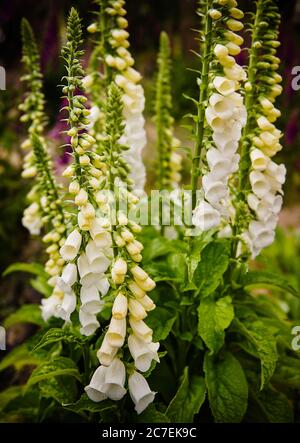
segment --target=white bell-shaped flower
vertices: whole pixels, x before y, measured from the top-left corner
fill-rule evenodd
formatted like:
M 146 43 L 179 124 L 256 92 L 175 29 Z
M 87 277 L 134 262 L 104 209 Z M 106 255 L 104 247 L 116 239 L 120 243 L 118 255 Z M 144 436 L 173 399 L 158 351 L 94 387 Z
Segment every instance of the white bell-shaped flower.
M 59 316 L 59 309 L 61 305 L 62 301 L 62 298 L 54 294 L 49 297 L 41 300 L 41 308 L 42 318 L 47 322 L 52 316 L 56 317 Z
M 79 251 L 81 245 L 82 239 L 82 237 L 78 230 L 75 229 L 70 233 L 61 249 L 60 248 L 60 253 L 62 257 L 65 261 L 70 261 L 74 259 L 77 255 Z
M 255 148 L 251 150 L 250 155 L 252 166 L 253 169 L 259 171 L 264 171 L 267 167 L 268 164 L 270 160 L 260 149 L 256 148 Z
M 159 348 L 159 343 L 146 343 L 135 335 L 131 333 L 128 338 L 128 346 L 131 354 L 134 360 L 135 367 L 140 371 L 144 372 L 148 371 L 150 367 L 153 359 L 154 360 L 159 363 L 159 358 L 157 352 Z
M 138 414 L 142 412 L 147 408 L 150 403 L 152 403 L 155 397 L 155 392 L 151 391 L 151 390 L 146 380 L 143 375 L 135 371 L 132 375 L 129 376 L 128 383 L 129 392 L 132 399 L 135 405 L 135 409 Z
M 265 175 L 258 171 L 252 171 L 249 176 L 252 189 L 255 195 L 259 197 L 260 198 L 262 198 L 270 191 L 271 187 L 269 182 L 265 176 Z
M 102 276 L 100 277 L 99 277 L 95 284 L 95 285 L 101 294 L 103 296 L 104 296 L 108 293 L 110 286 L 110 285 L 109 281 L 107 277 Z
M 100 249 L 97 245 L 95 241 L 90 241 L 87 246 L 86 249 L 86 254 L 88 262 L 89 262 L 91 271 L 95 273 L 101 274 L 105 272 L 108 268 L 110 264 L 110 260 L 102 253 Z
M 79 318 L 81 326 L 80 331 L 81 334 L 86 336 L 90 336 L 94 334 L 94 332 L 98 329 L 100 325 L 95 314 L 91 314 L 80 308 L 79 313 Z
M 205 175 L 202 180 L 202 184 L 204 191 L 206 200 L 210 203 L 213 204 L 218 203 L 221 199 L 225 199 L 227 197 L 228 193 L 228 189 L 225 182 L 216 180 L 214 176 L 213 176 L 212 173 Z
M 74 311 L 76 307 L 77 302 L 75 293 L 73 291 L 70 293 L 65 293 L 61 304 L 58 310 L 60 318 L 68 322 L 70 322 L 70 317 L 71 315 Z
M 208 203 L 202 200 L 193 211 L 192 221 L 194 225 L 204 231 L 217 227 L 220 223 L 221 218 L 219 211 L 214 208 Z
M 213 81 L 213 84 L 216 90 L 221 94 L 225 96 L 226 96 L 235 92 L 235 81 L 230 80 L 225 77 L 217 76 L 216 76 Z
M 57 286 L 64 292 L 71 292 L 71 288 L 73 284 L 77 281 L 77 266 L 73 263 L 68 263 L 64 268 L 61 277 L 57 277 L 56 282 Z
M 105 374 L 107 369 L 105 366 L 101 366 L 96 369 L 96 370 L 93 375 L 89 385 L 84 388 L 87 395 L 92 401 L 97 402 L 103 401 L 103 400 L 107 399 L 107 395 L 102 391 L 102 386 L 104 385 L 105 381 Z
M 90 232 L 92 238 L 95 242 L 98 247 L 102 249 L 103 248 L 107 248 L 111 247 L 112 243 L 112 241 L 111 234 L 107 231 L 107 227 L 103 227 L 103 222 L 99 219 L 96 218 L 93 222 Z
M 122 399 L 126 393 L 126 388 L 125 390 L 124 386 L 126 375 L 125 366 L 121 360 L 115 357 L 112 362 L 111 365 L 106 368 L 104 379 L 104 383 L 101 388 L 104 393 L 112 400 L 117 401 Z
M 224 154 L 215 148 L 210 148 L 207 152 L 206 156 L 208 164 L 213 176 L 217 179 L 221 179 L 226 176 L 229 172 L 231 167 L 230 160 L 225 157 L 224 158 Z
M 224 97 L 224 96 L 220 94 L 216 93 L 212 94 L 209 100 L 210 105 L 214 113 L 220 117 L 220 118 L 225 119 L 231 118 L 233 111 L 232 100 L 231 102 L 230 97 Z
M 96 314 L 100 312 L 103 306 L 104 301 L 101 301 L 97 287 L 95 286 L 88 287 L 82 286 L 80 291 L 81 307 L 82 310 L 90 314 Z
M 153 332 L 151 328 L 142 320 L 137 320 L 133 317 L 129 315 L 129 322 L 134 334 L 137 336 L 142 340 L 147 343 L 151 343 L 152 339 Z
M 115 319 L 119 320 L 123 319 L 127 316 L 128 304 L 127 298 L 123 293 L 119 292 L 114 301 L 112 309 L 112 315 Z
M 105 366 L 109 366 L 112 362 L 119 349 L 118 347 L 112 347 L 109 343 L 107 339 L 107 338 L 106 334 L 105 336 L 102 343 L 100 348 L 97 352 L 97 357 L 100 363 Z
M 109 327 L 106 335 L 108 341 L 111 346 L 119 348 L 123 346 L 125 340 L 126 332 L 126 318 L 120 319 L 115 319 L 113 316 L 110 321 Z
M 214 132 L 219 133 L 220 133 L 224 132 L 225 128 L 225 123 L 224 119 L 214 112 L 214 111 L 211 107 L 207 107 L 205 113 L 206 118 L 207 122 Z

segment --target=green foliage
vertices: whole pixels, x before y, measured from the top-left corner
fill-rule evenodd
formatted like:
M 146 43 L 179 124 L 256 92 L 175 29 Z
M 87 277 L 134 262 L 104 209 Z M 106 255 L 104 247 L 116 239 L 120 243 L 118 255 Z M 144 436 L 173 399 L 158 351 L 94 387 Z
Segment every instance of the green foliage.
M 26 384 L 26 389 L 27 389 L 37 383 L 39 383 L 44 380 L 52 379 L 53 377 L 62 376 L 69 376 L 73 377 L 79 381 L 81 381 L 81 376 L 75 363 L 70 358 L 64 357 L 56 357 L 39 365 L 32 373 Z
M 21 307 L 15 312 L 9 315 L 4 321 L 4 326 L 7 328 L 18 323 L 29 323 L 34 324 L 42 327 L 45 323 L 41 316 L 41 310 L 39 305 L 33 304 L 28 304 Z
M 197 292 L 202 299 L 213 293 L 221 283 L 223 276 L 229 265 L 230 252 L 228 242 L 211 242 L 205 247 L 201 254 L 201 260 L 194 272 L 193 278 L 194 282 L 198 289 Z
M 207 387 L 209 400 L 211 409 L 216 422 L 235 423 L 241 422 L 247 409 L 248 389 L 248 384 L 242 367 L 237 359 L 231 353 L 227 352 L 216 357 L 211 357 L 206 353 L 204 361 L 204 365 L 205 379 Z
M 68 343 L 74 343 L 74 345 L 82 346 L 88 339 L 72 331 L 67 329 L 51 328 L 50 330 L 46 331 L 34 348 L 33 351 L 35 351 L 62 341 Z
M 212 295 L 201 300 L 198 310 L 198 315 L 199 319 L 198 330 L 200 336 L 212 353 L 217 353 L 224 344 L 225 335 L 225 331 L 229 326 L 234 317 L 234 309 L 232 304 L 232 300 L 230 296 L 223 297 L 216 300 Z
M 199 411 L 205 399 L 206 389 L 204 378 L 194 375 L 190 380 L 188 367 L 185 367 L 181 383 L 176 394 L 170 403 L 166 411 L 166 414 L 169 418 L 171 422 L 178 423 L 189 423 L 193 422 L 194 417 Z
M 277 349 L 277 340 L 274 335 L 275 329 L 267 326 L 261 321 L 247 322 L 246 320 L 242 323 L 235 318 L 235 322 L 238 326 L 238 331 L 246 338 L 245 342 L 241 341 L 240 344 L 246 351 L 260 359 L 261 363 L 261 389 L 269 382 L 274 372 L 278 358 Z
M 300 293 L 294 287 L 290 285 L 288 281 L 280 275 L 269 272 L 261 271 L 251 271 L 242 276 L 241 283 L 244 288 L 254 288 L 273 287 L 278 288 L 284 291 L 288 292 L 296 297 L 300 298 Z

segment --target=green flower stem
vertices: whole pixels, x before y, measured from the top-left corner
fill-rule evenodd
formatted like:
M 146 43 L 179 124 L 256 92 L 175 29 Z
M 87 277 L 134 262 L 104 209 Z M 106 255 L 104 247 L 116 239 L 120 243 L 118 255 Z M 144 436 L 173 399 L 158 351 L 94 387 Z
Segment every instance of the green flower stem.
M 208 12 L 211 7 L 213 2 L 211 0 L 207 0 L 205 7 L 205 20 L 204 43 L 202 61 L 201 78 L 199 102 L 195 135 L 196 139 L 196 144 L 192 164 L 191 179 L 192 201 L 192 208 L 194 209 L 196 205 L 196 196 L 198 184 L 198 180 L 200 175 L 199 166 L 200 166 L 201 150 L 203 145 L 204 129 L 205 115 L 206 103 L 208 96 L 208 81 L 210 60 L 212 45 L 212 19 L 209 15 Z
M 253 27 L 252 42 L 249 55 L 248 81 L 251 85 L 251 90 L 245 92 L 245 105 L 248 115 L 246 124 L 243 130 L 241 145 L 241 157 L 239 173 L 239 192 L 242 196 L 245 190 L 249 188 L 249 176 L 250 156 L 249 158 L 251 144 L 248 138 L 250 131 L 251 133 L 255 109 L 254 108 L 256 93 L 255 76 L 256 78 L 256 66 L 258 62 L 258 53 L 259 51 L 255 44 L 259 39 L 259 31 L 260 33 L 259 25 L 263 18 L 263 0 L 258 0 L 254 25 Z

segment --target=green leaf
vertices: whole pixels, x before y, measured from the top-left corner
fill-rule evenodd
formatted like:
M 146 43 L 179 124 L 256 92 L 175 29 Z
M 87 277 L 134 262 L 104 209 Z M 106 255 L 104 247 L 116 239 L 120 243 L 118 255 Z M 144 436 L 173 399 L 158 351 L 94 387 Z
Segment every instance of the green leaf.
M 10 387 L 1 392 L 0 393 L 0 410 L 3 410 L 8 403 L 16 398 L 21 395 L 22 395 L 23 391 L 23 386 L 10 386 Z
M 242 420 L 247 408 L 248 390 L 247 381 L 243 369 L 238 361 L 231 353 L 227 352 L 216 357 L 212 356 L 206 353 L 204 361 L 204 368 L 206 385 L 208 390 L 209 404 L 216 422 L 225 423 L 238 423 Z
M 42 381 L 43 380 L 52 378 L 58 376 L 62 375 L 66 375 L 74 377 L 81 382 L 81 376 L 76 365 L 70 358 L 64 357 L 57 357 L 40 365 L 33 371 L 28 381 L 27 382 L 26 389 L 31 386 Z
M 215 231 L 216 230 L 208 230 L 210 231 L 205 231 L 196 237 L 191 238 L 191 247 L 192 245 L 191 251 L 188 257 L 189 263 L 188 268 L 189 266 L 189 279 L 192 280 L 194 273 L 194 272 L 198 265 L 201 259 L 201 253 L 204 248 L 212 241 L 212 237 Z
M 207 245 L 202 252 L 200 261 L 194 273 L 194 282 L 198 288 L 198 292 L 201 296 L 203 298 L 209 295 L 215 291 L 221 282 L 223 275 L 227 269 L 229 264 L 229 250 L 228 243 L 219 241 L 221 242 L 212 242 Z
M 231 297 L 227 296 L 216 300 L 211 296 L 201 299 L 198 309 L 198 333 L 212 353 L 217 353 L 224 344 L 225 334 L 225 329 L 228 328 L 234 317 L 234 310 Z
M 52 398 L 62 405 L 70 403 L 75 402 L 77 394 L 77 388 L 75 379 L 68 376 L 58 376 L 60 377 L 55 377 L 43 380 L 39 384 L 39 388 L 42 396 L 48 398 Z
M 116 403 L 110 400 L 105 400 L 97 403 L 90 400 L 86 394 L 83 394 L 80 399 L 76 402 L 75 403 L 65 404 L 64 407 L 76 413 L 90 412 L 93 413 L 102 412 L 116 409 L 117 407 Z
M 7 328 L 18 323 L 29 323 L 44 327 L 45 323 L 41 316 L 41 310 L 39 305 L 35 304 L 27 304 L 22 306 L 15 312 L 10 315 L 4 320 L 3 324 L 5 328 Z
M 88 339 L 67 329 L 55 328 L 51 328 L 44 334 L 40 340 L 32 350 L 35 351 L 58 342 L 63 341 L 67 343 L 75 343 L 81 347 Z
M 277 391 L 274 387 L 270 385 L 266 386 L 263 390 L 259 390 L 259 381 L 256 374 L 248 371 L 247 375 L 249 382 L 249 403 L 247 413 L 245 419 L 247 422 L 270 423 L 289 423 L 293 421 L 293 414 L 290 402 L 286 396 L 281 392 Z
M 139 415 L 134 417 L 134 421 L 138 423 L 170 423 L 170 421 L 166 414 L 163 413 L 157 410 L 154 404 L 150 404 L 146 409 L 144 412 Z
M 156 309 L 150 312 L 146 320 L 147 325 L 153 330 L 153 341 L 155 342 L 165 340 L 169 334 L 175 321 L 177 316 L 173 310 L 165 308 L 166 307 L 157 306 Z
M 262 271 L 251 271 L 242 276 L 240 283 L 243 287 L 251 289 L 251 288 L 274 287 L 283 290 L 284 292 L 288 292 L 296 297 L 300 298 L 299 292 L 292 286 L 290 284 L 287 280 L 278 274 Z
M 38 277 L 39 278 L 32 279 L 31 278 L 30 283 L 33 288 L 34 289 L 41 294 L 46 297 L 49 297 L 53 291 L 53 289 L 47 282 L 44 278 Z
M 3 276 L 6 276 L 14 272 L 23 272 L 33 274 L 42 277 L 46 279 L 50 277 L 48 275 L 45 271 L 44 266 L 38 263 L 15 263 L 11 265 L 3 272 Z
M 30 353 L 27 342 L 21 345 L 14 348 L 1 360 L 0 365 L 0 371 L 2 371 L 12 365 L 18 372 L 24 365 L 35 365 L 39 364 L 42 360 L 42 356 L 38 355 L 34 355 Z
M 289 356 L 285 356 L 280 362 L 277 366 L 273 378 L 272 376 L 272 381 L 277 385 L 281 385 L 300 390 L 300 360 Z
M 241 322 L 235 318 L 235 324 L 238 330 L 247 340 L 247 346 L 245 350 L 259 358 L 261 362 L 261 389 L 268 383 L 274 372 L 278 358 L 277 347 L 277 340 L 274 335 L 277 331 L 275 328 L 266 326 L 263 322 L 258 320 L 253 322 Z
M 190 380 L 189 376 L 188 367 L 185 367 L 182 380 L 177 392 L 171 401 L 167 409 L 166 414 L 172 423 L 192 423 L 194 417 L 199 411 L 205 399 L 206 389 L 204 378 L 199 376 L 193 376 Z

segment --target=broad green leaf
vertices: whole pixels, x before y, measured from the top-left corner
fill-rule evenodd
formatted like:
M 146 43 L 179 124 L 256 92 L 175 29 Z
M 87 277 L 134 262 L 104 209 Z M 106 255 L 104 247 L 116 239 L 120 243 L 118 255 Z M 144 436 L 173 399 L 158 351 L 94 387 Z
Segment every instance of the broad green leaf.
M 155 405 L 154 404 L 150 404 L 141 414 L 137 416 L 136 414 L 134 417 L 134 421 L 138 423 L 170 423 L 170 421 L 166 414 L 163 413 L 157 410 Z
M 203 232 L 199 235 L 195 237 L 191 238 L 190 243 L 191 241 L 191 251 L 188 257 L 189 265 L 188 263 L 189 273 L 189 280 L 191 281 L 193 277 L 195 271 L 201 258 L 201 253 L 204 248 L 212 241 L 212 237 L 215 231 L 216 230 L 208 230 L 210 231 L 205 231 Z
M 288 292 L 296 297 L 300 298 L 300 293 L 292 286 L 290 284 L 287 280 L 278 274 L 262 271 L 251 271 L 242 276 L 240 283 L 243 287 L 251 289 L 251 288 L 274 287 L 282 290 Z
M 263 322 L 258 320 L 253 322 L 242 322 L 236 319 L 234 320 L 238 330 L 247 340 L 247 344 L 245 350 L 259 358 L 261 362 L 261 390 L 264 385 L 268 383 L 274 372 L 278 358 L 277 347 L 277 340 L 274 335 L 277 331 L 275 328 L 266 326 Z
M 67 376 L 60 376 L 58 377 L 54 377 L 47 379 L 41 381 L 38 386 L 43 397 L 52 398 L 58 402 L 63 405 L 65 404 L 72 403 L 76 400 L 77 392 L 77 388 L 75 379 Z
M 18 372 L 24 365 L 38 365 L 42 360 L 42 356 L 35 354 L 36 355 L 31 354 L 30 350 L 27 343 L 21 345 L 14 348 L 1 360 L 0 365 L 0 371 L 2 371 L 12 365 Z
M 229 248 L 227 243 L 219 241 L 210 243 L 206 246 L 202 252 L 200 261 L 194 273 L 194 282 L 198 288 L 198 292 L 201 296 L 203 298 L 214 292 L 222 281 L 223 276 L 229 265 Z
M 177 315 L 173 310 L 165 308 L 166 307 L 157 306 L 156 309 L 150 312 L 146 320 L 147 325 L 153 330 L 153 341 L 155 342 L 163 340 L 168 336 L 176 319 Z
M 199 411 L 205 399 L 206 389 L 204 378 L 199 376 L 193 376 L 190 380 L 189 376 L 188 367 L 184 368 L 183 378 L 176 394 L 171 401 L 165 413 L 172 423 L 192 423 L 194 417 Z
M 248 408 L 245 420 L 249 422 L 268 423 L 289 423 L 293 421 L 293 414 L 290 402 L 286 396 L 281 392 L 280 392 L 270 385 L 266 386 L 263 390 L 259 390 L 259 381 L 256 374 L 249 371 L 248 370 L 247 375 L 249 382 L 249 401 Z
M 43 277 L 43 278 L 47 279 L 47 277 L 49 278 L 48 274 L 45 271 L 45 270 L 44 266 L 38 263 L 15 263 L 11 265 L 3 272 L 3 276 L 6 276 L 14 272 L 23 272 L 32 274 Z
M 80 399 L 76 402 L 75 403 L 65 404 L 64 407 L 72 411 L 80 414 L 86 412 L 97 413 L 111 410 L 115 410 L 117 407 L 116 403 L 110 400 L 105 400 L 97 403 L 90 400 L 86 394 L 83 394 Z
M 247 408 L 248 392 L 248 384 L 243 369 L 238 361 L 231 353 L 227 352 L 216 357 L 212 356 L 206 353 L 204 361 L 204 365 L 205 379 L 208 392 L 209 404 L 216 422 L 225 423 L 238 423 L 242 420 Z
M 70 358 L 64 357 L 57 357 L 40 365 L 33 371 L 27 383 L 26 388 L 27 388 L 46 379 L 49 379 L 58 376 L 63 375 L 75 377 L 77 380 L 81 381 L 81 375 L 80 375 L 77 367 L 74 362 Z
M 234 317 L 234 310 L 231 297 L 227 296 L 216 300 L 211 296 L 201 299 L 198 309 L 198 333 L 212 353 L 217 353 L 224 344 L 225 334 L 225 329 L 228 328 Z
M 285 386 L 299 390 L 300 390 L 300 360 L 292 357 L 286 356 L 280 362 L 277 366 L 274 374 L 272 380 L 276 385 L 280 385 Z
M 0 393 L 0 410 L 3 410 L 7 404 L 13 400 L 21 395 L 22 395 L 23 390 L 23 386 L 10 386 L 10 387 L 1 392 Z
M 47 346 L 61 341 L 69 343 L 75 343 L 80 346 L 86 342 L 86 338 L 67 329 L 55 328 L 51 328 L 44 334 L 40 340 L 33 349 L 33 351 L 38 350 Z
M 15 312 L 10 315 L 4 320 L 3 324 L 5 328 L 7 328 L 15 324 L 20 323 L 29 323 L 44 327 L 45 323 L 41 316 L 41 310 L 39 305 L 35 304 L 27 304 L 22 306 Z

